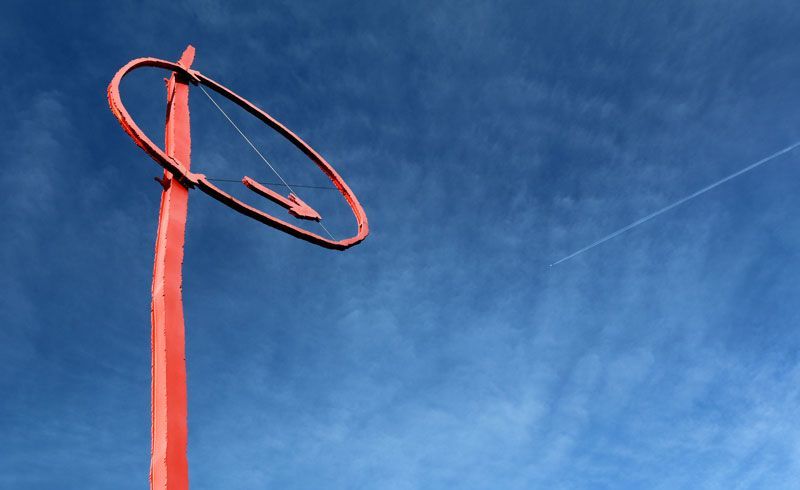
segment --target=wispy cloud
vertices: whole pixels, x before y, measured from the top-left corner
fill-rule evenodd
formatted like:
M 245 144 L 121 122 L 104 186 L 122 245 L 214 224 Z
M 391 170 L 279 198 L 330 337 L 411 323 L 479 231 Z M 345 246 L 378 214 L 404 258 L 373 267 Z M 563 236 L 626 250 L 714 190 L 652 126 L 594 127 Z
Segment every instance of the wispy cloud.
M 797 14 L 791 1 L 757 8 L 750 2 L 681 3 L 645 8 L 633 1 L 600 7 L 590 3 L 388 5 L 262 5 L 243 10 L 224 3 L 124 6 L 127 21 L 98 6 L 90 29 L 76 6 L 44 31 L 21 11 L 20 22 L 40 50 L 58 40 L 74 66 L 55 92 L 43 66 L 63 68 L 63 61 L 19 62 L 28 90 L 12 98 L 13 115 L 2 119 L 8 135 L 2 216 L 10 226 L 2 247 L 4 394 L 0 483 L 21 488 L 140 488 L 146 484 L 149 429 L 149 275 L 159 187 L 151 180 L 160 170 L 123 135 L 104 106 L 104 86 L 115 69 L 133 56 L 176 57 L 188 41 L 198 45 L 197 67 L 254 100 L 306 139 L 338 168 L 366 206 L 374 232 L 362 245 L 342 255 L 318 250 L 237 216 L 202 195 L 192 192 L 185 268 L 191 476 L 193 488 L 505 488 L 790 488 L 798 476 L 797 286 L 796 166 L 791 158 L 753 173 L 549 272 L 552 260 L 796 139 Z M 204 101 L 192 99 L 195 169 L 226 178 L 265 170 Z M 311 165 L 243 115 L 238 120 L 290 176 L 316 184 Z M 157 76 L 131 80 L 125 99 L 159 127 L 163 89 Z M 345 233 L 353 223 L 334 195 L 302 196 L 325 207 L 332 228 Z M 91 42 L 99 61 L 89 63 L 84 46 Z

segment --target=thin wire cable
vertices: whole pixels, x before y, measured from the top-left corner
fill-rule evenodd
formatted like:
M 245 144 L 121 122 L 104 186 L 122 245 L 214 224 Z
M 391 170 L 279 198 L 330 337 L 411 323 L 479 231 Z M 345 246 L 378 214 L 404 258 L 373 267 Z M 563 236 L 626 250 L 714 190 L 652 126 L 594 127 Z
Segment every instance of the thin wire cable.
M 292 186 L 298 188 L 320 189 L 327 190 L 339 190 L 335 187 L 331 186 L 320 186 L 308 185 L 294 184 L 293 182 Z M 223 182 L 238 183 L 242 183 L 242 179 L 234 179 L 212 178 L 207 178 L 207 180 L 214 182 Z M 263 181 L 258 182 L 262 184 L 269 185 L 284 186 L 283 183 Z
M 321 220 L 316 222 L 322 227 L 322 228 L 331 238 L 335 240 L 335 239 L 329 230 L 325 226 L 322 222 Z
M 217 103 L 205 89 L 202 84 L 198 84 L 198 86 L 206 96 L 225 118 L 236 130 L 241 136 L 275 174 L 285 187 L 294 194 L 299 197 L 299 194 L 290 186 L 276 169 L 262 153 L 258 149 L 252 142 L 227 114 Z M 320 221 L 320 224 L 332 240 L 336 240 L 334 237 Z
M 260 151 L 256 147 L 252 142 L 210 95 L 201 84 L 198 84 L 199 87 L 212 103 L 250 146 L 281 181 L 289 190 L 293 192 L 292 188 L 283 178 L 280 174 Z
M 666 206 L 588 245 L 550 264 L 549 267 L 552 267 L 568 260 L 606 242 L 662 214 L 723 184 L 768 162 L 778 157 L 791 151 L 800 146 L 800 140 L 789 146 L 770 155 L 705 187 Z

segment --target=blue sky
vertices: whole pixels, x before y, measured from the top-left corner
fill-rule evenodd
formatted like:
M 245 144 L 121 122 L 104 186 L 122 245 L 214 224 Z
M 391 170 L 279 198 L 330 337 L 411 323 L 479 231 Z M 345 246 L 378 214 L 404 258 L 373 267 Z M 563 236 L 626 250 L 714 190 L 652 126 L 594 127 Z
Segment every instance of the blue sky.
M 786 155 L 624 235 L 548 271 L 547 264 L 656 209 L 800 139 L 800 12 L 795 1 L 560 2 L 253 2 L 15 2 L 0 6 L 0 59 L 3 63 L 0 219 L 5 228 L 0 246 L 0 489 L 146 489 L 149 460 L 149 289 L 158 202 L 157 166 L 124 135 L 106 106 L 105 87 L 118 67 L 140 55 L 176 60 L 188 42 L 197 46 L 196 68 L 256 102 L 303 137 L 338 169 L 365 205 L 373 231 L 367 241 L 344 254 L 318 249 L 230 212 L 199 192 L 191 193 L 184 282 L 189 385 L 190 477 L 192 489 L 772 489 L 795 488 L 800 476 L 800 336 L 798 332 L 799 154 Z M 272 177 L 199 93 L 191 93 L 195 169 L 221 178 Z M 159 141 L 164 102 L 163 73 L 156 71 L 126 81 L 122 95 L 137 120 Z M 238 112 L 236 116 L 288 178 L 299 183 L 325 183 L 298 154 Z M 300 197 L 322 210 L 337 235 L 351 230 L 345 207 L 327 190 L 307 190 Z

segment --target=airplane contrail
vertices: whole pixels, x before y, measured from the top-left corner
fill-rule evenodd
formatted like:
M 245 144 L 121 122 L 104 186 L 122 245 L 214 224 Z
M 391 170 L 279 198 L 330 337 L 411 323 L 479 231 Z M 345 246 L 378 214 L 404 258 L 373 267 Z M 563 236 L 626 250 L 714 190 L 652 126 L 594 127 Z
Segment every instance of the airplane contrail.
M 568 260 L 606 242 L 678 206 L 703 194 L 723 184 L 772 160 L 795 149 L 800 146 L 800 140 L 784 148 L 717 181 L 656 211 L 578 250 L 550 264 L 549 267 L 552 267 Z

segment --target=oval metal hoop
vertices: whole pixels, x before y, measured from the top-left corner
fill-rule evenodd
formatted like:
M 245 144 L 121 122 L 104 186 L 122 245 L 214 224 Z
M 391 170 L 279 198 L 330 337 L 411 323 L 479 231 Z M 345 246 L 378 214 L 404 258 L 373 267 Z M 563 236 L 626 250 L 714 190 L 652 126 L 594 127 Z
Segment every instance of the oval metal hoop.
M 368 221 L 365 213 L 356 196 L 330 164 L 303 140 L 279 122 L 247 100 L 196 70 L 188 69 L 179 64 L 155 58 L 141 58 L 130 61 L 115 74 L 108 87 L 108 99 L 111 110 L 129 136 L 154 160 L 187 187 L 197 187 L 208 195 L 238 212 L 303 240 L 329 249 L 344 250 L 363 241 L 369 233 Z M 124 76 L 135 70 L 144 67 L 155 67 L 175 72 L 196 84 L 200 83 L 226 98 L 263 122 L 280 134 L 300 150 L 326 174 L 346 200 L 356 219 L 358 228 L 357 233 L 349 238 L 337 241 L 332 240 L 298 227 L 255 208 L 224 192 L 208 180 L 205 175 L 188 171 L 180 161 L 169 156 L 157 145 L 153 143 L 135 123 L 122 102 L 119 89 L 120 83 Z

